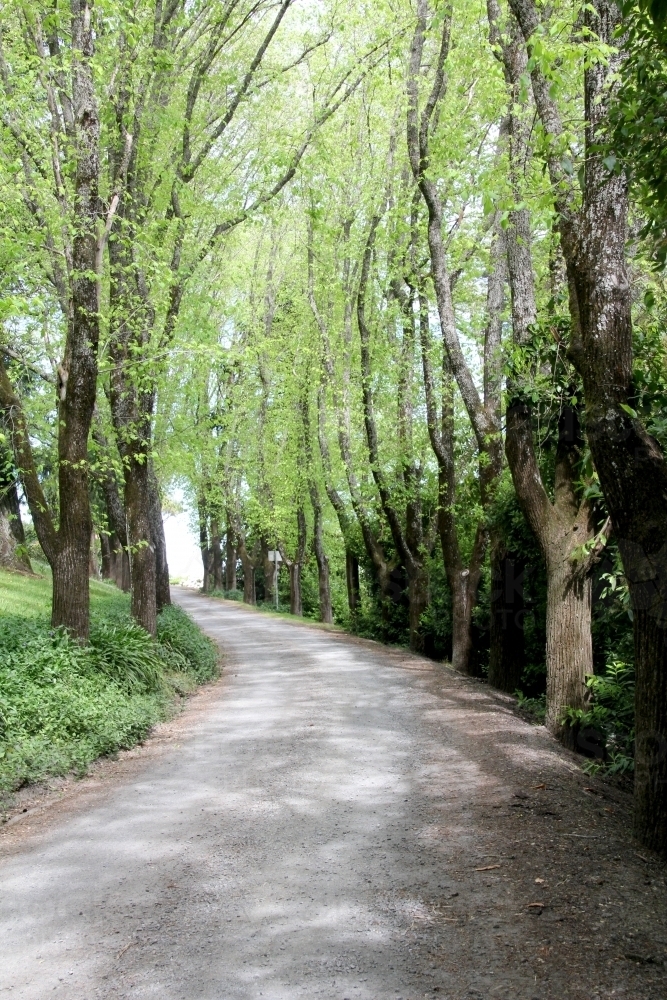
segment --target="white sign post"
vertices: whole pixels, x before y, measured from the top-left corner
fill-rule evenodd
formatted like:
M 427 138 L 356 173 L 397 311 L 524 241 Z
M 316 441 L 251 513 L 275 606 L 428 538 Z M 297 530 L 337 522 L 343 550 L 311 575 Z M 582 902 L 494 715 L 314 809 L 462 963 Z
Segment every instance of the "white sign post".
M 274 595 L 276 611 L 279 609 L 278 585 L 278 564 L 282 562 L 282 558 L 278 550 L 268 550 L 268 559 L 274 563 Z

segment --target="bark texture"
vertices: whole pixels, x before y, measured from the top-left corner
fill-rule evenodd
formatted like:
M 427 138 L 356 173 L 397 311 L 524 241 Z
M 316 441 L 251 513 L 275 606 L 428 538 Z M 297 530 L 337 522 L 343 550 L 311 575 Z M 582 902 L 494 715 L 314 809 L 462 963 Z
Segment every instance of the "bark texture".
M 577 209 L 574 193 L 556 150 L 564 130 L 560 112 L 537 62 L 531 74 L 535 105 L 553 152 L 547 158 L 567 271 L 573 331 L 569 352 L 584 381 L 587 436 L 618 541 L 633 607 L 636 683 L 635 831 L 639 839 L 651 848 L 667 851 L 667 509 L 667 463 L 657 443 L 647 433 L 641 422 L 626 411 L 633 403 L 631 294 L 626 255 L 628 197 L 626 177 L 608 172 L 597 149 L 613 90 L 607 86 L 623 57 L 622 44 L 606 64 L 592 63 L 586 67 L 584 82 L 585 138 L 586 156 L 583 177 L 583 205 Z M 604 43 L 613 46 L 621 15 L 618 7 L 607 0 L 595 0 L 584 13 L 584 24 Z M 534 0 L 511 0 L 511 6 L 531 54 L 533 37 L 541 22 Z
M 25 547 L 25 535 L 21 517 L 16 475 L 12 455 L 0 445 L 0 566 L 7 569 L 26 572 L 32 572 L 30 560 Z
M 100 127 L 93 72 L 95 30 L 88 2 L 72 4 L 70 57 L 71 61 L 70 93 L 64 75 L 57 95 L 50 80 L 45 81 L 54 140 L 65 144 L 75 182 L 71 208 L 60 199 L 63 229 L 72 233 L 65 252 L 68 263 L 67 276 L 63 273 L 62 260 L 53 252 L 51 276 L 67 325 L 64 355 L 58 369 L 57 401 L 58 413 L 58 513 L 50 510 L 41 487 L 20 399 L 13 388 L 0 353 L 0 402 L 10 431 L 15 458 L 40 544 L 52 569 L 52 627 L 64 627 L 74 636 L 85 641 L 89 631 L 89 561 L 92 526 L 88 486 L 88 441 L 96 393 L 99 332 L 99 277 L 105 237 L 98 232 L 100 205 L 98 196 Z M 59 152 L 52 157 L 54 187 L 57 195 L 61 188 Z M 27 190 L 32 188 L 30 177 L 26 175 Z M 52 245 L 47 237 L 47 252 Z
M 155 553 L 156 593 L 156 609 L 158 613 L 171 603 L 168 562 L 159 486 L 152 462 L 149 466 L 149 487 L 151 536 Z M 213 534 L 214 523 L 212 527 L 213 565 L 214 575 L 216 570 L 215 547 L 217 541 L 218 563 L 218 576 L 220 575 L 219 558 L 219 533 L 217 537 Z
M 236 590 L 237 584 L 237 554 L 234 542 L 234 534 L 228 520 L 225 547 L 225 589 L 229 591 Z

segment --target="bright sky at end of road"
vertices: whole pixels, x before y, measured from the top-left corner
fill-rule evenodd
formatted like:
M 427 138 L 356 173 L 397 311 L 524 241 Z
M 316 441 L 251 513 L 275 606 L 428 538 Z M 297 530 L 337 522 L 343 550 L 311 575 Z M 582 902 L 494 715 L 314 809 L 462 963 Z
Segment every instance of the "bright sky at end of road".
M 201 584 L 202 578 L 202 566 L 201 555 L 198 544 L 189 524 L 189 515 L 185 510 L 177 514 L 165 514 L 164 523 L 170 579 L 176 579 L 186 584 Z

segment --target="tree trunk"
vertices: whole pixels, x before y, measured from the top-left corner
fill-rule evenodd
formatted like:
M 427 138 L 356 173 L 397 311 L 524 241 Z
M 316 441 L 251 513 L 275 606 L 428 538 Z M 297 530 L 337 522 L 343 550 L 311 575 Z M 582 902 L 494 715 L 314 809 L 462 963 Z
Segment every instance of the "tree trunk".
M 635 711 L 636 727 L 635 754 L 635 831 L 640 840 L 650 848 L 664 852 L 667 848 L 667 634 L 664 611 L 660 612 L 657 602 L 642 606 L 637 606 L 646 593 L 637 595 L 639 588 L 635 587 L 634 600 L 636 695 Z M 656 577 L 646 582 L 650 586 L 655 583 Z M 664 610 L 664 597 L 659 596 Z
M 632 413 L 633 400 L 631 287 L 626 260 L 628 197 L 626 176 L 608 171 L 598 144 L 604 134 L 609 103 L 614 98 L 609 75 L 617 73 L 623 54 L 615 33 L 622 16 L 619 8 L 606 0 L 594 0 L 584 14 L 585 27 L 612 49 L 609 60 L 590 63 L 584 72 L 585 148 L 582 208 L 577 209 L 578 193 L 568 192 L 560 158 L 553 154 L 548 160 L 563 252 L 567 267 L 572 327 L 570 354 L 582 377 L 586 404 L 586 425 L 591 451 L 618 542 L 633 608 L 636 683 L 635 696 L 636 757 L 635 762 L 635 832 L 641 842 L 658 850 L 667 851 L 667 614 L 667 521 L 665 514 L 667 491 L 667 463 L 658 445 Z M 553 149 L 563 132 L 563 122 L 548 82 L 536 65 L 531 75 L 535 105 Z M 531 55 L 533 33 L 541 27 L 541 14 L 533 0 L 510 0 Z
M 423 652 L 424 646 L 421 618 L 429 603 L 429 578 L 428 573 L 424 566 L 420 565 L 412 572 L 408 574 L 409 625 L 410 633 L 410 648 L 416 652 Z
M 150 494 L 148 480 L 149 470 L 147 461 L 138 462 L 132 456 L 124 463 L 125 481 L 125 506 L 127 517 L 132 587 L 131 600 L 132 617 L 151 635 L 155 636 L 157 627 L 156 584 L 156 564 L 152 536 Z
M 131 589 L 131 579 L 130 556 L 127 548 L 124 548 L 116 536 L 112 535 L 110 539 L 111 544 L 112 562 L 112 570 L 114 582 L 123 592 L 128 593 Z
M 120 589 L 124 592 L 129 592 L 131 589 L 131 580 L 129 556 L 127 549 L 122 546 L 116 534 L 113 532 L 107 536 L 109 545 L 110 573 L 110 578 L 116 585 Z
M 209 591 L 210 587 L 211 551 L 209 546 L 208 529 L 208 520 L 204 501 L 200 498 L 198 503 L 199 525 L 199 544 L 202 560 L 203 569 L 202 590 L 205 594 Z
M 233 536 L 230 528 L 228 526 L 226 535 L 225 558 L 225 590 L 234 592 L 237 588 L 237 555 L 233 540 Z
M 54 629 L 63 627 L 80 640 L 87 640 L 89 631 L 89 591 L 88 578 L 92 520 L 90 510 L 86 466 L 87 450 L 80 445 L 84 435 L 87 441 L 90 419 L 86 420 L 82 413 L 71 416 L 68 424 L 67 443 L 61 450 L 59 468 L 59 488 L 61 515 L 58 534 L 58 549 L 52 565 L 52 606 L 51 625 Z M 90 408 L 90 418 L 92 414 L 93 392 Z
M 523 624 L 525 609 L 523 586 L 524 567 L 522 561 L 512 553 L 507 551 L 501 538 L 494 533 L 491 542 L 490 649 L 488 681 L 490 685 L 500 690 L 513 694 L 520 685 L 524 667 L 524 635 Z
M 89 567 L 89 578 L 99 579 L 100 575 L 100 568 L 97 554 L 96 537 L 96 533 L 94 530 L 91 534 L 90 544 Z
M 106 457 L 106 464 L 98 475 L 105 501 L 108 531 L 109 553 L 109 578 L 113 580 L 117 586 L 125 592 L 129 592 L 131 587 L 129 555 L 127 549 L 127 518 L 123 502 L 120 496 L 118 481 L 109 454 L 109 446 L 99 424 L 94 424 L 93 429 L 93 439 Z
M 564 710 L 568 707 L 579 709 L 584 708 L 585 676 L 593 673 L 593 661 L 591 627 L 591 602 L 592 586 L 590 576 L 582 574 L 572 559 L 572 546 L 567 532 L 562 532 L 559 541 L 552 541 L 547 559 L 547 607 L 546 614 L 547 708 L 545 724 L 554 735 L 574 748 L 571 742 L 572 730 L 563 723 Z
M 289 565 L 290 587 L 290 613 L 293 615 L 302 616 L 303 612 L 301 590 L 301 563 L 292 561 Z
M 264 574 L 264 601 L 267 603 L 273 603 L 275 599 L 275 565 L 273 560 L 269 558 L 269 548 L 267 543 L 263 539 L 261 548 L 262 562 Z
M 51 628 L 64 628 L 81 640 L 87 639 L 89 624 L 89 536 L 86 541 L 85 560 L 81 548 L 81 540 L 75 537 L 70 546 L 66 546 L 59 550 L 51 565 L 52 575 L 52 605 Z
M 224 590 L 223 565 L 220 528 L 217 520 L 212 518 L 211 525 L 211 538 L 212 564 L 211 568 L 213 583 L 213 590 Z
M 244 602 L 251 605 L 256 605 L 255 580 L 255 568 L 251 561 L 242 559 L 244 575 Z
M 450 580 L 450 588 L 452 595 L 452 656 L 451 663 L 453 668 L 461 674 L 471 674 L 472 633 L 471 629 L 472 613 L 474 606 L 474 602 L 471 598 L 469 582 L 469 570 L 461 570 L 457 575 L 458 579 Z
M 254 562 L 247 549 L 244 538 L 237 532 L 238 544 L 238 553 L 242 563 L 244 580 L 244 603 L 252 605 L 256 605 L 255 574 L 255 567 Z
M 408 594 L 411 650 L 419 651 L 424 647 L 419 620 L 424 609 L 422 602 L 428 591 L 427 569 L 425 565 L 418 480 L 413 469 L 405 468 L 404 483 L 413 498 L 405 506 L 405 530 L 391 496 L 380 462 L 377 428 L 374 413 L 371 361 L 371 334 L 366 319 L 366 296 L 377 229 L 381 216 L 375 215 L 372 219 L 363 257 L 357 296 L 357 321 L 360 338 L 360 360 L 362 397 L 365 433 L 370 467 L 378 492 L 383 512 L 387 520 L 395 547 L 408 579 Z M 399 415 L 399 425 L 409 423 L 409 407 L 406 400 L 402 411 Z M 414 345 L 414 329 L 408 335 L 406 326 L 403 334 Z M 415 598 L 416 604 L 412 607 L 410 598 Z
M 25 560 L 17 550 L 18 543 L 12 529 L 11 515 L 8 510 L 6 505 L 0 503 L 0 567 L 16 571 L 31 571 Z
M 0 354 L 0 406 L 13 413 L 11 435 L 16 460 L 39 541 L 52 569 L 52 628 L 65 627 L 76 639 L 87 640 L 89 632 L 88 562 L 92 528 L 88 484 L 88 442 L 97 384 L 100 317 L 99 282 L 104 244 L 100 231 L 99 156 L 100 124 L 92 69 L 95 59 L 95 23 L 88 4 L 70 4 L 69 58 L 62 63 L 71 67 L 58 86 L 62 96 L 67 93 L 66 75 L 71 82 L 71 95 L 64 98 L 70 111 L 67 173 L 74 181 L 73 197 L 61 198 L 60 155 L 53 154 L 53 193 L 61 207 L 61 217 L 56 224 L 65 237 L 66 275 L 55 252 L 51 255 L 47 271 L 54 284 L 67 325 L 65 347 L 58 371 L 57 400 L 58 494 L 58 515 L 51 511 L 40 482 L 21 403 L 9 379 Z M 60 125 L 52 118 L 51 140 L 58 144 Z M 38 49 L 34 56 L 42 61 L 43 53 Z M 44 239 L 48 253 L 49 238 Z
M 346 581 L 348 600 L 348 605 L 351 615 L 355 615 L 360 604 L 360 592 L 359 563 L 355 554 L 346 547 Z
M 593 672 L 591 626 L 591 585 L 584 563 L 573 558 L 594 536 L 590 504 L 587 500 L 578 501 L 575 491 L 581 442 L 576 411 L 564 404 L 559 422 L 559 441 L 556 456 L 553 504 L 546 493 L 536 460 L 529 408 L 525 403 L 513 398 L 508 406 L 507 417 L 506 450 L 518 501 L 542 549 L 547 567 L 547 642 L 546 646 L 547 702 L 546 725 L 554 735 L 568 743 L 570 734 L 561 722 L 565 707 L 580 708 L 584 705 L 584 674 Z
M 101 564 L 101 578 L 104 580 L 113 580 L 112 558 L 110 538 L 108 532 L 100 532 Z
M 0 452 L 0 566 L 13 570 L 33 572 L 25 546 L 25 535 L 22 522 L 17 488 L 12 466 L 12 456 L 4 448 Z
M 165 607 L 171 604 L 170 586 L 166 544 L 159 487 L 153 467 L 149 463 L 149 493 L 151 528 L 151 536 L 155 554 L 156 602 L 156 609 L 158 613 Z
M 318 582 L 320 617 L 322 622 L 333 623 L 333 616 L 331 600 L 329 563 L 323 547 L 322 532 L 322 509 L 317 496 L 317 503 L 313 502 L 314 516 L 314 545 L 316 560 L 318 568 Z

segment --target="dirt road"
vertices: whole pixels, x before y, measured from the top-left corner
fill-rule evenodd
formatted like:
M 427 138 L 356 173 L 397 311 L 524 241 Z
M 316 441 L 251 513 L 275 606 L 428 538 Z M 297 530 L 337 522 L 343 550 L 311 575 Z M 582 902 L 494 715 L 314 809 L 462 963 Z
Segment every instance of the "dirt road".
M 163 1000 L 294 1000 L 298 997 L 361 1000 L 544 998 L 662 1000 L 667 995 L 665 866 L 633 847 L 628 831 L 628 804 L 623 796 L 589 780 L 541 728 L 529 726 L 479 684 L 458 678 L 445 668 L 408 654 L 179 591 L 175 597 L 225 649 L 225 671 L 203 711 L 184 718 L 181 734 L 109 787 L 92 806 L 61 812 L 37 834 L 30 834 L 0 862 L 0 994 L 27 999 L 159 998 Z

